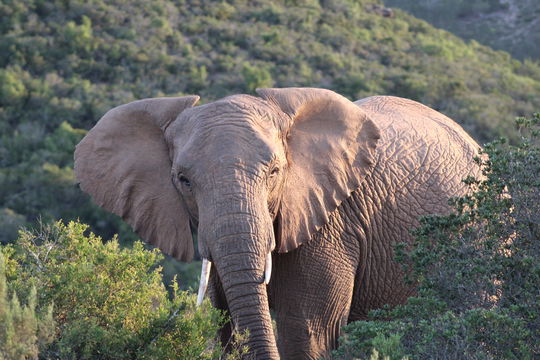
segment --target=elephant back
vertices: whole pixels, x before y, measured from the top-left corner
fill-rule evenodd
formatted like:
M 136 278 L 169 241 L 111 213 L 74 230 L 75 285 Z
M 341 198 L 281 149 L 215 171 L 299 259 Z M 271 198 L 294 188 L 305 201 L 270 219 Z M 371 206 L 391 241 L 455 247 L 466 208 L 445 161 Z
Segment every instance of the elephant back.
M 452 161 L 461 163 L 464 169 L 468 168 L 474 171 L 472 175 L 480 175 L 479 169 L 473 159 L 477 155 L 481 147 L 460 125 L 443 114 L 413 100 L 390 96 L 373 96 L 353 102 L 358 106 L 363 109 L 379 128 L 381 133 L 381 137 L 379 145 L 379 156 L 388 156 L 389 148 L 393 148 L 400 153 L 402 157 L 407 154 L 411 155 L 415 154 L 428 156 L 430 154 L 437 154 L 438 158 L 442 157 Z M 455 170 L 459 172 L 460 165 Z
M 480 146 L 455 122 L 437 111 L 409 99 L 387 96 L 376 96 L 357 101 L 355 104 L 363 109 L 380 130 L 381 136 L 375 157 L 376 163 L 372 180 L 384 179 L 384 184 L 373 184 L 387 193 L 377 195 L 383 197 L 391 203 L 406 199 L 406 203 L 414 203 L 419 215 L 436 214 L 446 214 L 451 210 L 447 202 L 450 197 L 463 196 L 469 188 L 462 180 L 469 176 L 482 178 L 481 168 L 473 159 L 479 155 Z

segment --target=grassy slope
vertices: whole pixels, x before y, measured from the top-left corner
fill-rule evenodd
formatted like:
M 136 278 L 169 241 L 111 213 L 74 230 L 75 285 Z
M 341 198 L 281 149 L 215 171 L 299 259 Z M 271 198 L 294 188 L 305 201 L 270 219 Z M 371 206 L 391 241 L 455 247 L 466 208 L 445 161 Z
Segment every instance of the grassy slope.
M 378 0 L 349 1 L 345 0 L 319 1 L 206 1 L 158 0 L 154 1 L 100 0 L 47 1 L 27 0 L 0 3 L 0 13 L 6 14 L 0 25 L 0 227 L 0 239 L 12 240 L 17 225 L 33 221 L 40 215 L 45 219 L 78 217 L 91 224 L 95 231 L 106 236 L 116 232 L 129 233 L 118 219 L 99 210 L 73 186 L 72 151 L 83 132 L 77 129 L 89 129 L 108 108 L 136 99 L 155 96 L 197 93 L 206 102 L 234 93 L 252 92 L 256 86 L 315 86 L 333 89 L 353 99 L 376 94 L 389 94 L 413 98 L 450 115 L 481 141 L 512 131 L 512 118 L 540 109 L 540 66 L 530 62 L 524 64 L 501 52 L 496 52 L 473 41 L 469 43 L 400 11 L 392 18 L 380 15 Z
M 540 59 L 540 14 L 540 2 L 535 0 L 405 0 L 384 0 L 386 5 L 403 9 L 420 18 L 424 19 L 438 27 L 446 29 L 466 39 L 474 39 L 493 48 L 507 51 L 519 59 L 531 58 L 536 60 Z

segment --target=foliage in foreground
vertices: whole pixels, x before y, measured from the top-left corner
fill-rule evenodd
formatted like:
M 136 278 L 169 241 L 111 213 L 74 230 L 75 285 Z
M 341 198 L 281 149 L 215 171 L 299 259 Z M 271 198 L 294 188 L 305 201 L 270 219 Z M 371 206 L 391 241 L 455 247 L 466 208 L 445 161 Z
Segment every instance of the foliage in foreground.
M 540 239 L 540 114 L 535 114 L 532 119 L 517 119 L 524 136 L 519 146 L 511 146 L 503 139 L 487 144 L 484 149 L 485 156 L 476 160 L 483 166 L 484 179 L 465 179 L 473 191 L 468 195 L 452 201 L 456 213 L 446 216 L 432 216 L 424 218 L 415 233 L 416 239 L 411 249 L 401 243 L 396 249 L 401 261 L 405 263 L 411 280 L 419 283 L 419 296 L 410 299 L 406 305 L 371 312 L 371 321 L 351 323 L 346 328 L 335 358 L 346 359 L 354 357 L 367 358 L 373 348 L 393 360 L 408 356 L 415 359 L 532 359 L 540 356 Z
M 84 235 L 88 227 L 79 223 L 71 222 L 66 226 L 59 222 L 36 231 L 21 231 L 17 243 L 1 248 L 6 261 L 7 290 L 0 271 L 0 319 L 11 311 L 22 313 L 16 321 L 23 325 L 17 327 L 16 331 L 29 326 L 29 332 L 36 334 L 36 327 L 51 326 L 52 317 L 55 323 L 52 329 L 39 336 L 47 341 L 36 339 L 32 345 L 33 352 L 24 357 L 6 357 L 10 359 L 36 358 L 38 345 L 40 359 L 214 359 L 223 357 L 223 350 L 216 340 L 216 332 L 223 323 L 224 317 L 207 302 L 197 308 L 194 296 L 173 287 L 172 300 L 163 284 L 159 263 L 161 256 L 157 250 L 149 251 L 144 249 L 142 243 L 138 242 L 130 249 L 121 249 L 116 239 L 103 243 L 101 239 L 92 234 Z M 0 326 L 0 353 L 10 351 L 9 337 L 4 338 L 6 331 Z M 21 309 L 16 299 L 15 294 L 28 301 Z M 14 300 L 7 304 L 7 292 L 13 294 Z M 34 316 L 34 312 L 42 315 L 41 321 Z M 237 354 L 245 350 L 240 347 Z
M 36 314 L 36 299 L 37 295 L 35 285 L 31 289 L 30 294 L 26 302 L 27 305 L 21 305 L 19 298 L 13 293 L 11 299 L 8 296 L 7 282 L 5 275 L 5 261 L 4 256 L 0 252 L 0 360 L 16 360 L 33 359 L 37 357 L 40 346 L 46 345 L 53 341 L 55 324 L 52 315 L 52 306 L 48 306 L 43 314 Z

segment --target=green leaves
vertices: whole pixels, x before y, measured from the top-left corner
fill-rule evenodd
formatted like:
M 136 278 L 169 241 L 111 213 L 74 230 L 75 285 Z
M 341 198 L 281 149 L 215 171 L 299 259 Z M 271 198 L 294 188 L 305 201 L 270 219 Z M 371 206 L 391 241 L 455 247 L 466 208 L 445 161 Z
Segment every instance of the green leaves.
M 91 21 L 88 17 L 83 15 L 82 18 L 81 24 L 79 25 L 72 21 L 68 21 L 62 33 L 63 41 L 69 51 L 75 53 L 86 54 L 95 49 L 96 43 L 93 38 L 92 26 Z
M 269 72 L 265 67 L 259 66 L 253 66 L 246 62 L 243 65 L 242 70 L 242 74 L 247 92 L 254 93 L 255 89 L 258 88 L 273 87 L 273 81 Z
M 14 291 L 11 291 L 12 295 L 10 298 L 9 293 L 8 284 L 6 280 L 6 267 L 4 255 L 0 251 L 0 360 L 14 360 L 37 359 L 39 350 L 51 343 L 54 339 L 55 323 L 52 315 L 53 309 L 52 305 L 44 306 L 39 315 L 36 310 L 37 295 L 35 286 L 32 286 L 25 303 L 21 304 L 17 295 Z
M 25 86 L 18 75 L 17 69 L 12 69 L 9 68 L 5 69 L 0 69 L 0 105 L 10 105 L 14 103 L 19 103 L 23 101 L 23 97 L 25 96 L 27 91 Z
M 456 212 L 447 216 L 429 216 L 421 219 L 421 226 L 413 231 L 416 239 L 412 246 L 400 243 L 395 249 L 397 260 L 403 263 L 410 281 L 418 284 L 418 296 L 408 300 L 407 304 L 395 308 L 375 311 L 371 314 L 371 321 L 353 323 L 344 328 L 345 336 L 336 355 L 347 360 L 351 356 L 366 356 L 375 348 L 383 355 L 396 359 L 409 354 L 413 359 L 453 358 L 496 359 L 531 359 L 540 355 L 540 297 L 538 291 L 540 280 L 540 160 L 540 114 L 535 114 L 530 118 L 520 118 L 516 121 L 523 139 L 518 145 L 510 145 L 504 138 L 487 144 L 476 161 L 482 166 L 484 178 L 463 180 L 470 189 L 469 195 L 450 201 Z
M 220 357 L 223 351 L 215 337 L 225 318 L 207 302 L 197 308 L 195 296 L 179 290 L 176 284 L 172 289 L 172 298 L 164 286 L 159 262 L 162 258 L 158 250 L 146 250 L 141 242 L 136 242 L 131 249 L 120 248 L 116 239 L 105 242 L 91 233 L 85 236 L 88 226 L 73 221 L 66 225 L 59 222 L 34 231 L 21 230 L 17 244 L 0 248 L 0 260 L 7 258 L 7 269 L 0 261 L 0 350 L 5 342 L 6 349 L 32 348 L 31 358 L 37 358 L 38 348 L 40 359 L 165 359 L 169 358 L 198 359 L 214 359 Z M 22 308 L 15 297 L 9 304 L 6 295 L 8 291 L 19 294 L 28 299 L 28 306 Z M 21 346 L 20 336 L 30 340 Z M 6 284 L 4 272 L 8 279 Z

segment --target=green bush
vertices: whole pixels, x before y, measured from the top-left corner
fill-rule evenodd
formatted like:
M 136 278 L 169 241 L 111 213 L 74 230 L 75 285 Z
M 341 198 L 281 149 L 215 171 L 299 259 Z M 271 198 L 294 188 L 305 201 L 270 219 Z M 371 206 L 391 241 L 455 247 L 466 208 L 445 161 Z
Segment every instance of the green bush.
M 14 291 L 10 300 L 9 296 L 8 285 L 5 274 L 5 260 L 3 254 L 0 252 L 0 360 L 14 360 L 37 359 L 39 349 L 44 347 L 53 341 L 55 325 L 52 314 L 52 305 L 46 306 L 45 311 L 41 314 L 36 314 L 36 301 L 37 295 L 35 286 L 32 286 L 27 300 L 25 305 L 21 305 L 20 300 Z
M 242 69 L 242 74 L 245 85 L 245 90 L 252 93 L 254 92 L 256 88 L 272 87 L 273 83 L 272 77 L 268 70 L 264 67 L 260 66 L 253 66 L 248 63 L 244 63 Z
M 175 280 L 170 298 L 162 280 L 161 269 L 158 265 L 162 257 L 158 250 L 145 250 L 142 243 L 136 242 L 131 249 L 121 249 L 116 239 L 105 242 L 91 233 L 85 236 L 88 226 L 71 221 L 67 226 L 59 222 L 34 231 L 21 231 L 15 244 L 2 247 L 2 252 L 6 258 L 6 272 L 10 291 L 29 298 L 29 306 L 22 311 L 15 298 L 9 306 L 5 304 L 5 295 L 0 296 L 0 319 L 6 311 L 20 311 L 27 317 L 34 312 L 52 315 L 56 325 L 47 345 L 41 340 L 39 359 L 214 359 L 223 356 L 223 350 L 216 339 L 217 331 L 225 320 L 222 314 L 207 302 L 197 308 L 195 296 L 179 290 Z M 5 294 L 4 286 L 0 280 L 0 295 Z M 246 350 L 238 347 L 239 356 Z M 52 314 L 48 304 L 54 304 Z
M 335 353 L 336 358 L 366 357 L 376 348 L 382 356 L 397 359 L 407 356 L 416 359 L 532 359 L 540 356 L 540 296 L 538 290 L 540 276 L 540 114 L 535 114 L 531 119 L 519 118 L 517 122 L 521 130 L 522 139 L 519 145 L 509 145 L 504 138 L 487 144 L 482 153 L 476 160 L 483 168 L 483 179 L 465 179 L 471 190 L 468 195 L 450 201 L 456 211 L 448 216 L 429 216 L 422 219 L 420 227 L 413 231 L 416 239 L 412 245 L 398 244 L 396 253 L 409 275 L 409 280 L 418 284 L 418 295 L 400 307 L 372 311 L 370 321 L 352 323 L 345 327 L 340 347 Z
M 26 221 L 25 217 L 21 215 L 16 213 L 8 208 L 0 209 L 0 228 L 3 230 L 0 233 L 0 244 L 5 243 L 12 241 L 12 239 L 17 237 L 18 230 L 21 226 L 25 225 Z
M 21 69 L 15 69 L 15 71 L 11 69 L 7 68 L 8 69 L 0 69 L 0 105 L 7 105 L 21 102 L 23 97 L 26 95 L 26 89 L 24 83 L 20 79 L 18 75 Z

